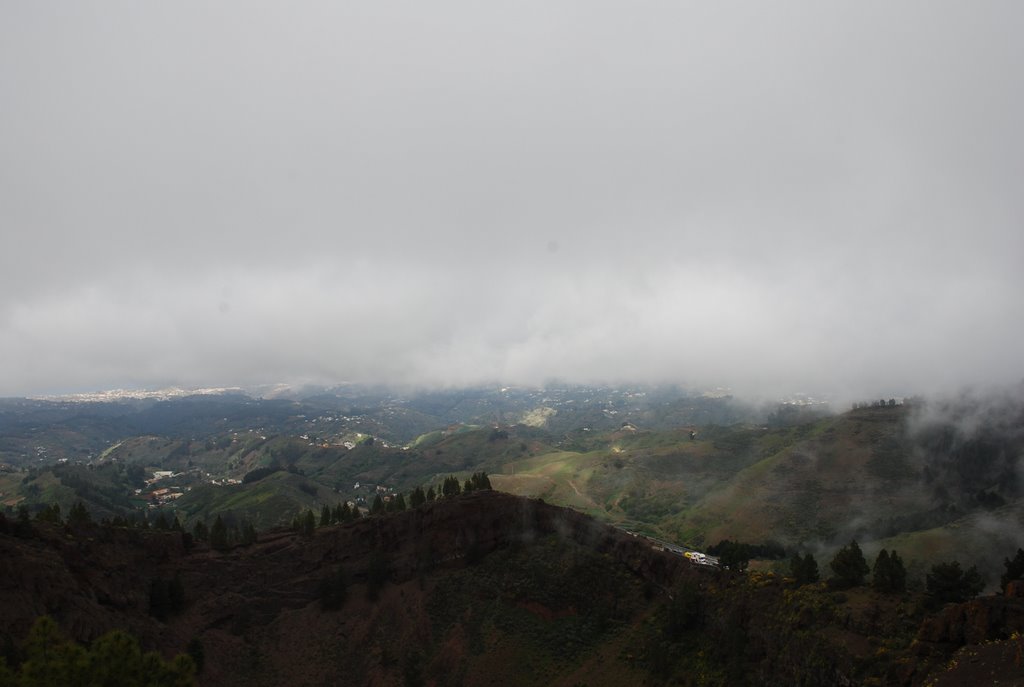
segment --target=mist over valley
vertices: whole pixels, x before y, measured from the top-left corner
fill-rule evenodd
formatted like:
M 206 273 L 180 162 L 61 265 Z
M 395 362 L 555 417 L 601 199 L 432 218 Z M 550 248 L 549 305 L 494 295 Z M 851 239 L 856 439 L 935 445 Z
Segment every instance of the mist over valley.
M 0 685 L 530 685 L 872 686 L 1024 685 L 1024 269 L 1024 135 L 1024 5 L 1000 0 L 819 3 L 578 2 L 276 3 L 260 0 L 147 4 L 86 1 L 0 5 Z

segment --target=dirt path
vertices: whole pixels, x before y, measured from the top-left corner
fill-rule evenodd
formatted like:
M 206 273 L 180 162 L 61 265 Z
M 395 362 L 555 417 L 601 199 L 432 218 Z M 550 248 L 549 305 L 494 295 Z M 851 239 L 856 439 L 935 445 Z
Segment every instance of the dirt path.
M 590 497 L 588 495 L 581 492 L 573 481 L 569 479 L 568 483 L 573 489 L 577 496 L 584 500 L 585 503 L 589 504 L 590 507 L 595 508 L 599 508 L 596 502 Z

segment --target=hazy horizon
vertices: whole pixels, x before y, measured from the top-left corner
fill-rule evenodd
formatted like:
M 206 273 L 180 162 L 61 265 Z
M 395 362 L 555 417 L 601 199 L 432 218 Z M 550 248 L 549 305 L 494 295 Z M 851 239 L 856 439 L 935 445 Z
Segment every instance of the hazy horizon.
M 1016 384 L 1024 378 L 1019 342 L 1024 331 L 1024 136 L 1023 5 L 1011 2 L 737 3 L 521 3 L 501 8 L 464 2 L 360 4 L 238 2 L 153 4 L 85 1 L 68 5 L 11 2 L 0 7 L 0 193 L 0 397 L 105 389 L 353 382 L 422 386 L 567 383 L 677 383 L 694 387 L 728 387 L 740 395 L 815 393 L 862 398 Z

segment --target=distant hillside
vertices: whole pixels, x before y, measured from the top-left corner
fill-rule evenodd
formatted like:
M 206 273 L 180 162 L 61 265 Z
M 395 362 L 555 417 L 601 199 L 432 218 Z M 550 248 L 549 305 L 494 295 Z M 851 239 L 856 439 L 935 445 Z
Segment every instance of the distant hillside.
M 310 508 L 319 513 L 322 506 L 328 503 L 332 508 L 342 500 L 328 489 L 300 475 L 281 470 L 253 483 L 222 486 L 203 485 L 192 488 L 173 504 L 173 510 L 187 526 L 199 520 L 211 524 L 219 515 L 230 525 L 244 521 L 252 524 L 259 530 L 288 525 L 297 514 Z
M 701 549 L 724 539 L 756 543 L 771 540 L 791 549 L 812 550 L 823 556 L 856 537 L 870 553 L 883 545 L 904 547 L 918 567 L 951 557 L 977 563 L 991 581 L 1006 547 L 1018 542 L 1022 491 L 1018 460 L 1024 452 L 1024 405 L 1014 394 L 905 404 L 865 404 L 840 415 L 823 415 L 819 406 L 781 406 L 770 412 L 755 411 L 727 398 L 693 398 L 671 391 L 575 388 L 543 391 L 518 389 L 433 392 L 406 397 L 341 390 L 298 399 L 255 400 L 244 396 L 190 398 L 110 404 L 0 403 L 0 424 L 27 431 L 16 441 L 71 442 L 68 427 L 107 427 L 116 420 L 125 431 L 161 428 L 166 432 L 125 435 L 87 455 L 75 448 L 60 464 L 42 443 L 29 463 L 0 470 L 0 500 L 11 509 L 22 504 L 34 512 L 53 502 L 65 510 L 80 499 L 100 518 L 142 513 L 160 503 L 170 519 L 175 515 L 188 526 L 218 516 L 267 528 L 288 521 L 301 510 L 352 501 L 368 506 L 376 494 L 390 495 L 485 470 L 496 489 L 570 506 L 603 520 Z M 400 443 L 386 437 L 417 429 Z M 740 419 L 727 425 L 686 422 Z M 251 474 L 275 477 L 237 484 Z M 90 425 L 92 408 L 104 422 Z M 156 472 L 174 473 L 155 484 Z
M 985 404 L 963 399 L 957 404 L 867 407 L 789 427 L 701 427 L 694 430 L 656 431 L 630 426 L 609 434 L 585 433 L 549 452 L 508 462 L 491 479 L 496 488 L 572 506 L 596 516 L 699 548 L 726 539 L 756 543 L 772 540 L 795 549 L 820 551 L 823 555 L 856 537 L 873 553 L 883 546 L 904 547 L 920 568 L 937 560 L 960 559 L 965 565 L 977 563 L 990 581 L 997 577 L 1005 550 L 1024 544 L 1020 534 L 1021 484 L 1017 466 L 1024 449 L 1024 419 L 1019 402 L 1006 398 Z
M 1002 563 L 996 551 L 1021 542 L 1015 514 L 1022 494 L 1015 464 L 1024 451 L 1019 424 L 977 423 L 969 432 L 924 407 L 863 408 L 813 424 L 805 438 L 749 466 L 676 517 L 674 524 L 681 537 L 701 537 L 708 542 L 726 538 L 758 541 L 770 538 L 799 546 L 826 547 L 857 538 L 863 541 L 880 540 L 878 546 L 902 542 L 926 560 L 950 554 L 992 572 Z M 911 544 L 936 528 L 943 528 L 947 545 L 935 548 Z M 982 552 L 981 542 L 999 545 Z M 1009 406 L 1002 411 L 1020 412 Z
M 254 398 L 238 392 L 173 397 L 82 401 L 25 399 L 0 399 L 0 462 L 19 467 L 43 464 L 61 459 L 88 461 L 118 441 L 140 435 L 195 441 L 250 430 L 266 435 L 308 436 L 315 441 L 333 443 L 357 434 L 375 436 L 397 446 L 411 443 L 419 436 L 453 425 L 517 425 L 530 415 L 543 418 L 542 428 L 555 437 L 588 427 L 595 431 L 613 430 L 625 421 L 639 422 L 648 427 L 665 429 L 683 424 L 729 424 L 748 420 L 792 422 L 793 418 L 779 415 L 772 406 L 753 406 L 728 397 L 707 397 L 674 387 L 610 388 L 570 387 L 555 389 L 492 388 L 401 393 L 353 386 L 294 393 L 286 397 Z
M 893 518 L 902 517 L 910 521 L 914 515 L 933 511 L 933 499 L 922 478 L 923 456 L 914 451 L 905 428 L 910 410 L 904 407 L 861 409 L 806 426 L 798 440 L 764 456 L 733 475 L 728 482 L 710 491 L 675 520 L 680 531 L 714 541 L 724 538 L 758 540 L 773 538 L 792 543 L 831 542 L 882 530 Z M 751 440 L 763 444 L 766 434 L 754 435 Z

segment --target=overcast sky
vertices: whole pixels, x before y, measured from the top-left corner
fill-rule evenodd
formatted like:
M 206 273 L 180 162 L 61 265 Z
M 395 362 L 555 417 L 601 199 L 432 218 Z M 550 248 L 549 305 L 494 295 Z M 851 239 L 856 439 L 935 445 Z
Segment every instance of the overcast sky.
M 1018 381 L 1024 376 L 1024 5 L 1016 2 L 469 2 L 0 2 L 0 396 L 112 388 L 352 381 L 424 384 L 662 381 L 756 392 L 829 391 L 876 396 Z

